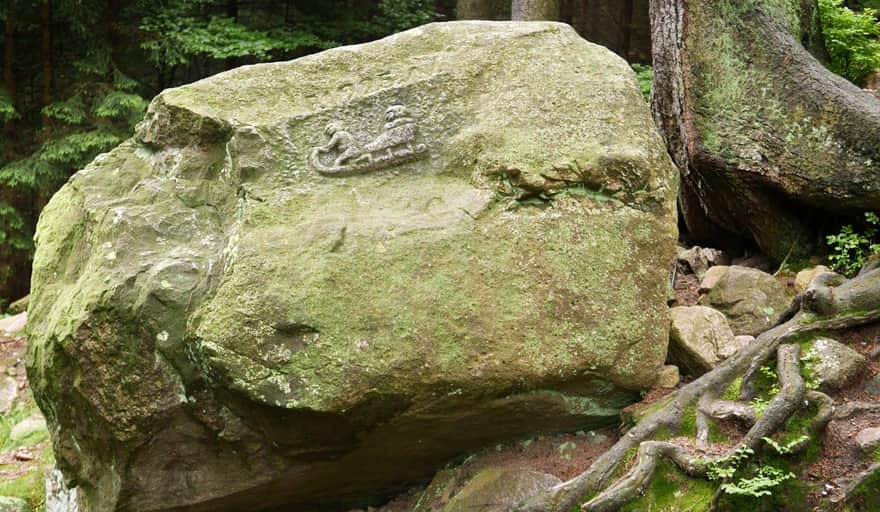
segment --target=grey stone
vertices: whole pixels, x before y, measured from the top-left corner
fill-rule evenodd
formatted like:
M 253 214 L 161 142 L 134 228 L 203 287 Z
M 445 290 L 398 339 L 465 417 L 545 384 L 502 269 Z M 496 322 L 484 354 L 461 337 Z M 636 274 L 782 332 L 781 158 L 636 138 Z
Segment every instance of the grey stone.
M 680 263 L 686 264 L 699 279 L 704 277 L 709 268 L 720 265 L 730 265 L 730 258 L 722 251 L 711 248 L 704 248 L 697 246 L 685 249 L 681 248 L 678 253 L 677 258 Z
M 671 325 L 670 334 L 669 359 L 693 374 L 699 375 L 715 367 L 718 363 L 736 352 L 740 348 L 724 315 L 714 309 L 703 306 L 682 306 L 670 309 Z
M 8 377 L 0 377 L 0 415 L 4 414 L 9 411 L 19 394 L 18 382 L 15 378 L 6 376 Z
M 29 303 L 30 296 L 28 295 L 11 303 L 8 307 L 6 312 L 11 315 L 16 315 L 27 311 Z
M 708 271 L 701 284 L 701 292 L 705 294 L 700 299 L 700 303 L 718 310 L 726 316 L 735 335 L 749 335 L 756 336 L 773 326 L 776 321 L 789 305 L 794 296 L 774 276 L 753 268 L 737 266 L 716 266 Z
M 18 314 L 0 319 L 0 335 L 5 334 L 10 336 L 22 334 L 27 324 L 27 312 L 23 312 Z
M 880 374 L 879 374 L 866 381 L 864 387 L 864 391 L 871 396 L 880 398 Z
M 19 443 L 32 435 L 41 431 L 47 431 L 47 426 L 45 420 L 41 414 L 35 413 L 21 421 L 13 426 L 10 432 L 10 440 L 14 442 Z
M 656 387 L 665 388 L 675 388 L 680 382 L 680 375 L 679 368 L 674 365 L 664 365 L 661 369 L 655 384 Z
M 866 358 L 851 348 L 830 338 L 821 337 L 814 340 L 803 357 L 812 368 L 813 375 L 822 387 L 830 389 L 839 389 L 849 384 L 855 378 L 867 369 L 868 365 Z
M 857 445 L 864 453 L 869 454 L 873 453 L 876 449 L 880 448 L 880 427 L 872 427 L 860 431 L 856 436 L 855 441 Z
M 442 508 L 442 512 L 472 512 L 478 510 L 482 512 L 508 512 L 525 498 L 560 483 L 560 479 L 554 476 L 534 471 L 522 469 L 496 468 L 489 468 L 479 472 Z
M 4 496 L 0 496 L 0 512 L 31 512 L 32 510 L 28 502 L 20 498 Z
M 811 282 L 818 274 L 822 273 L 831 272 L 831 269 L 823 265 L 820 265 L 801 270 L 797 273 L 794 284 L 795 291 L 799 293 L 807 290 Z

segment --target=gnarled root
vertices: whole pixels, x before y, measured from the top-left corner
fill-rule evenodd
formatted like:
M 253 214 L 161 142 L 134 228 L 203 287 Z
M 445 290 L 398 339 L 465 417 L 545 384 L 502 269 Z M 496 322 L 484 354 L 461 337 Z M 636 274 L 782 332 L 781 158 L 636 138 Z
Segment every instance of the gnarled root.
M 586 497 L 593 496 L 582 508 L 591 511 L 615 510 L 642 492 L 652 479 L 660 458 L 666 458 L 692 477 L 706 476 L 708 465 L 743 448 L 757 449 L 770 436 L 780 430 L 788 419 L 806 404 L 815 403 L 819 409 L 810 427 L 814 436 L 820 435 L 829 421 L 845 411 L 835 411 L 833 400 L 823 393 L 807 390 L 800 372 L 798 344 L 785 344 L 804 334 L 846 329 L 880 320 L 880 268 L 843 283 L 835 283 L 815 295 L 828 300 L 814 309 L 815 300 L 804 300 L 800 311 L 786 322 L 763 333 L 753 342 L 711 371 L 669 395 L 658 409 L 644 418 L 584 472 L 572 479 L 530 497 L 516 508 L 516 512 L 563 512 L 579 506 Z M 685 410 L 697 407 L 697 449 L 709 445 L 708 426 L 710 421 L 734 418 L 751 427 L 739 443 L 717 458 L 693 457 L 682 447 L 673 443 L 651 440 L 661 429 L 678 430 Z M 775 353 L 777 357 L 777 373 L 781 389 L 760 416 L 748 402 L 754 397 L 753 380 L 759 369 Z M 742 377 L 740 401 L 718 399 L 719 394 L 728 388 L 737 377 Z M 618 481 L 611 482 L 633 448 L 638 448 L 636 462 Z M 808 442 L 802 441 L 789 449 L 795 451 L 806 449 Z M 873 409 L 874 404 L 864 404 Z

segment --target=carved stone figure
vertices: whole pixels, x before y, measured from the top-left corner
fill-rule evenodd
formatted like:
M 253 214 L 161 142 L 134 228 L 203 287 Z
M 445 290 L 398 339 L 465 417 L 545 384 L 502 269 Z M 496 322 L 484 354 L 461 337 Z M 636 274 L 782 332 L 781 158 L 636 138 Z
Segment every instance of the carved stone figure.
M 324 131 L 331 139 L 324 145 L 312 149 L 310 156 L 310 162 L 313 168 L 321 174 L 340 176 L 359 174 L 406 163 L 419 158 L 428 152 L 425 144 L 415 144 L 418 128 L 417 124 L 404 105 L 392 105 L 386 109 L 383 130 L 373 141 L 361 146 L 353 136 L 341 128 L 337 122 L 330 123 Z M 337 154 L 331 167 L 321 162 L 321 156 L 335 150 Z
M 334 162 L 334 167 L 341 166 L 351 159 L 361 155 L 363 151 L 355 139 L 337 123 L 330 123 L 325 129 L 325 133 L 332 138 L 323 146 L 316 148 L 317 152 L 322 153 L 327 153 L 335 148 L 339 153 Z

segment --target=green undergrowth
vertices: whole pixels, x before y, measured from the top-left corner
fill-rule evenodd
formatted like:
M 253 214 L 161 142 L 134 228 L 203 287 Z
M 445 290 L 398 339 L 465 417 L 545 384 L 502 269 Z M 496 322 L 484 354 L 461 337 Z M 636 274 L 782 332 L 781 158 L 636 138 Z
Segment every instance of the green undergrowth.
M 702 512 L 708 508 L 716 491 L 717 484 L 702 479 L 690 478 L 682 472 L 670 462 L 663 460 L 658 466 L 655 476 L 645 493 L 637 499 L 622 507 L 621 512 Z
M 54 465 L 54 457 L 51 449 L 47 447 L 40 452 L 35 465 L 25 472 L 17 477 L 0 480 L 0 496 L 19 498 L 25 500 L 35 512 L 45 510 L 45 469 Z M 6 469 L 1 465 L 0 469 Z
M 14 437 L 13 432 L 14 427 L 40 411 L 32 400 L 22 400 L 8 413 L 0 418 L 0 453 L 8 453 L 20 448 L 28 448 L 36 456 L 35 460 L 28 463 L 15 463 L 7 465 L 0 465 L 0 470 L 9 471 L 8 475 L 0 479 L 0 496 L 5 496 L 23 499 L 36 511 L 44 510 L 45 500 L 45 469 L 54 466 L 54 456 L 49 443 L 49 435 L 46 428 L 32 428 Z
M 22 447 L 32 446 L 41 442 L 48 440 L 49 435 L 47 429 L 40 429 L 29 432 L 24 437 L 16 438 L 12 438 L 12 431 L 15 425 L 35 414 L 40 413 L 35 403 L 30 402 L 23 405 L 16 407 L 7 414 L 0 418 L 0 453 L 8 452 L 16 449 Z

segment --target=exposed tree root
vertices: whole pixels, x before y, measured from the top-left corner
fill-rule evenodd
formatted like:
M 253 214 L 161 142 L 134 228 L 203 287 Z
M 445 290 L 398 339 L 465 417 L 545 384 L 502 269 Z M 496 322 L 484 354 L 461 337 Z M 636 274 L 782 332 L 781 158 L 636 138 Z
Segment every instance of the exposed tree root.
M 812 435 L 820 435 L 830 420 L 842 412 L 835 411 L 833 400 L 822 392 L 807 390 L 800 371 L 800 346 L 791 342 L 806 334 L 846 329 L 880 320 L 880 270 L 875 270 L 834 287 L 821 286 L 806 300 L 802 300 L 800 311 L 786 322 L 763 333 L 749 345 L 711 371 L 669 395 L 655 411 L 647 415 L 583 473 L 568 481 L 532 496 L 519 505 L 516 512 L 566 512 L 577 506 L 590 511 L 616 510 L 640 494 L 649 485 L 661 458 L 668 459 L 691 477 L 705 477 L 710 464 L 730 456 L 741 448 L 759 449 L 766 438 L 781 430 L 789 418 L 807 404 L 814 403 L 819 409 L 811 424 Z M 697 409 L 696 450 L 702 450 L 709 446 L 709 421 L 735 419 L 750 427 L 743 438 L 719 457 L 695 457 L 684 446 L 651 439 L 662 431 L 677 431 L 685 411 L 693 407 Z M 754 376 L 774 353 L 777 358 L 777 372 L 780 389 L 760 415 L 749 403 L 754 396 Z M 734 401 L 717 398 L 738 378 L 742 376 L 740 400 Z M 612 482 L 633 449 L 637 449 L 636 462 L 622 477 Z M 850 406 L 851 415 L 863 409 L 873 410 L 876 404 L 862 404 L 863 407 Z M 789 449 L 794 452 L 805 449 L 809 441 L 802 441 Z
M 880 473 L 880 463 L 873 463 L 870 467 L 854 476 L 854 477 L 843 483 L 837 495 L 829 501 L 834 505 L 842 504 L 852 499 L 854 493 L 864 482 Z

